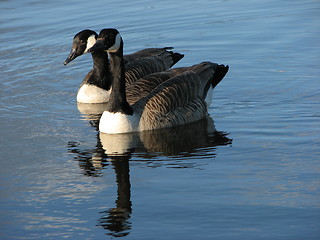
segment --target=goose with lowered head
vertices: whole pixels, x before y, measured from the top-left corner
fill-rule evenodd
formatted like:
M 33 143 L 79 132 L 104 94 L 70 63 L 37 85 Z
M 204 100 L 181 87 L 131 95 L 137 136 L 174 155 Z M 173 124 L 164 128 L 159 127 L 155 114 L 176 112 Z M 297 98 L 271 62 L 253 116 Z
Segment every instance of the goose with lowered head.
M 180 60 L 184 56 L 181 54 L 172 52 L 170 47 L 163 48 L 147 48 L 131 54 L 124 56 L 126 85 L 130 85 L 138 79 L 152 73 L 166 70 Z M 101 51 L 92 53 L 93 65 L 93 69 L 87 74 L 79 88 L 77 95 L 77 102 L 82 103 L 106 103 L 109 99 L 111 88 L 111 83 L 109 75 L 109 71 L 108 56 L 106 52 Z M 72 47 L 69 55 L 63 64 L 66 65 L 79 56 L 88 53 L 88 49 L 94 45 L 97 39 L 98 35 L 97 33 L 91 30 L 84 30 L 74 35 Z
M 189 67 L 176 69 L 177 74 L 157 86 L 147 94 L 133 104 L 129 104 L 126 97 L 126 93 L 125 74 L 123 52 L 123 41 L 119 32 L 115 29 L 103 29 L 100 33 L 97 41 L 93 47 L 88 50 L 90 52 L 99 52 L 104 51 L 108 53 L 109 57 L 111 84 L 112 90 L 109 101 L 106 105 L 106 109 L 102 114 L 99 125 L 99 130 L 104 133 L 113 134 L 149 130 L 178 126 L 197 121 L 203 118 L 208 114 L 207 111 L 210 101 L 206 101 L 207 97 L 213 89 L 223 78 L 230 67 L 209 62 L 205 62 Z

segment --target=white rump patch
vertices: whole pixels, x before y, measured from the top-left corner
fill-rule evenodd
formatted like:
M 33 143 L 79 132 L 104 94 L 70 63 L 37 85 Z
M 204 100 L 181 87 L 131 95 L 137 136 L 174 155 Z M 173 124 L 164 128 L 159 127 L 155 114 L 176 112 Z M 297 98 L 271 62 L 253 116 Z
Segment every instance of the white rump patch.
M 110 97 L 111 89 L 109 90 L 108 91 L 94 85 L 90 84 L 83 84 L 78 91 L 77 98 L 77 102 L 84 103 L 104 103 L 108 102 Z
M 87 45 L 85 50 L 84 53 L 87 53 L 90 48 L 96 43 L 96 38 L 94 34 L 92 34 L 92 36 L 91 34 L 87 40 Z
M 107 51 L 110 52 L 114 52 L 118 51 L 119 47 L 120 49 L 121 41 L 122 39 L 120 34 L 119 33 L 116 35 L 115 44 L 109 48 L 108 49 Z

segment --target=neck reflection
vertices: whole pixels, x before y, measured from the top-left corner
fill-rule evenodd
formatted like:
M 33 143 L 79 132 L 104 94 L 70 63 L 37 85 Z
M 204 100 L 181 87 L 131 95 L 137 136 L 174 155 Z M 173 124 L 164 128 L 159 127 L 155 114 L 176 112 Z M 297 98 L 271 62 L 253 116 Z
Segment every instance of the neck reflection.
M 125 236 L 129 234 L 131 229 L 131 222 L 129 221 L 132 210 L 132 204 L 130 199 L 131 197 L 131 189 L 129 170 L 129 157 L 120 156 L 116 157 L 112 157 L 112 163 L 114 167 L 116 175 L 117 187 L 117 194 L 116 207 L 100 213 L 104 214 L 99 220 L 99 225 L 111 232 L 107 234 L 116 237 L 120 237 Z

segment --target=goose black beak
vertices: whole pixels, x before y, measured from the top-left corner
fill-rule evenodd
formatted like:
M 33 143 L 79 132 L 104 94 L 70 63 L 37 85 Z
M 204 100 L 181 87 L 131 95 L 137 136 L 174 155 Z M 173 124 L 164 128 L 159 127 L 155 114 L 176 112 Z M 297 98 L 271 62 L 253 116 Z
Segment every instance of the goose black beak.
M 72 49 L 69 55 L 65 61 L 64 60 L 64 65 L 66 65 L 80 55 L 75 51 L 77 50 L 73 49 Z
M 104 49 L 104 44 L 102 40 L 98 40 L 89 50 L 88 48 L 88 52 L 93 53 L 91 52 L 99 51 L 103 51 Z

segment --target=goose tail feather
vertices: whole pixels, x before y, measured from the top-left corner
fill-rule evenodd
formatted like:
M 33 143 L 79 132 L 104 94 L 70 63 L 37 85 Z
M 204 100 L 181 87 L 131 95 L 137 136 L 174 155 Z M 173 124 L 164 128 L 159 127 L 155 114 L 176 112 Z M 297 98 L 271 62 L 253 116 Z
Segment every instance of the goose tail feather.
M 172 67 L 174 65 L 180 60 L 184 57 L 184 54 L 182 54 L 174 52 L 173 54 L 173 51 L 171 55 L 173 63 L 172 64 L 170 67 Z
M 173 50 L 173 47 L 165 47 L 162 49 L 169 53 L 172 60 L 172 65 L 171 63 L 170 68 L 174 65 L 184 57 L 184 54 L 182 54 L 175 52 L 169 50 Z
M 215 72 L 213 76 L 212 83 L 212 88 L 215 88 L 217 86 L 227 73 L 229 69 L 229 66 L 228 65 L 224 66 L 226 65 L 217 65 L 217 68 L 216 66 Z

